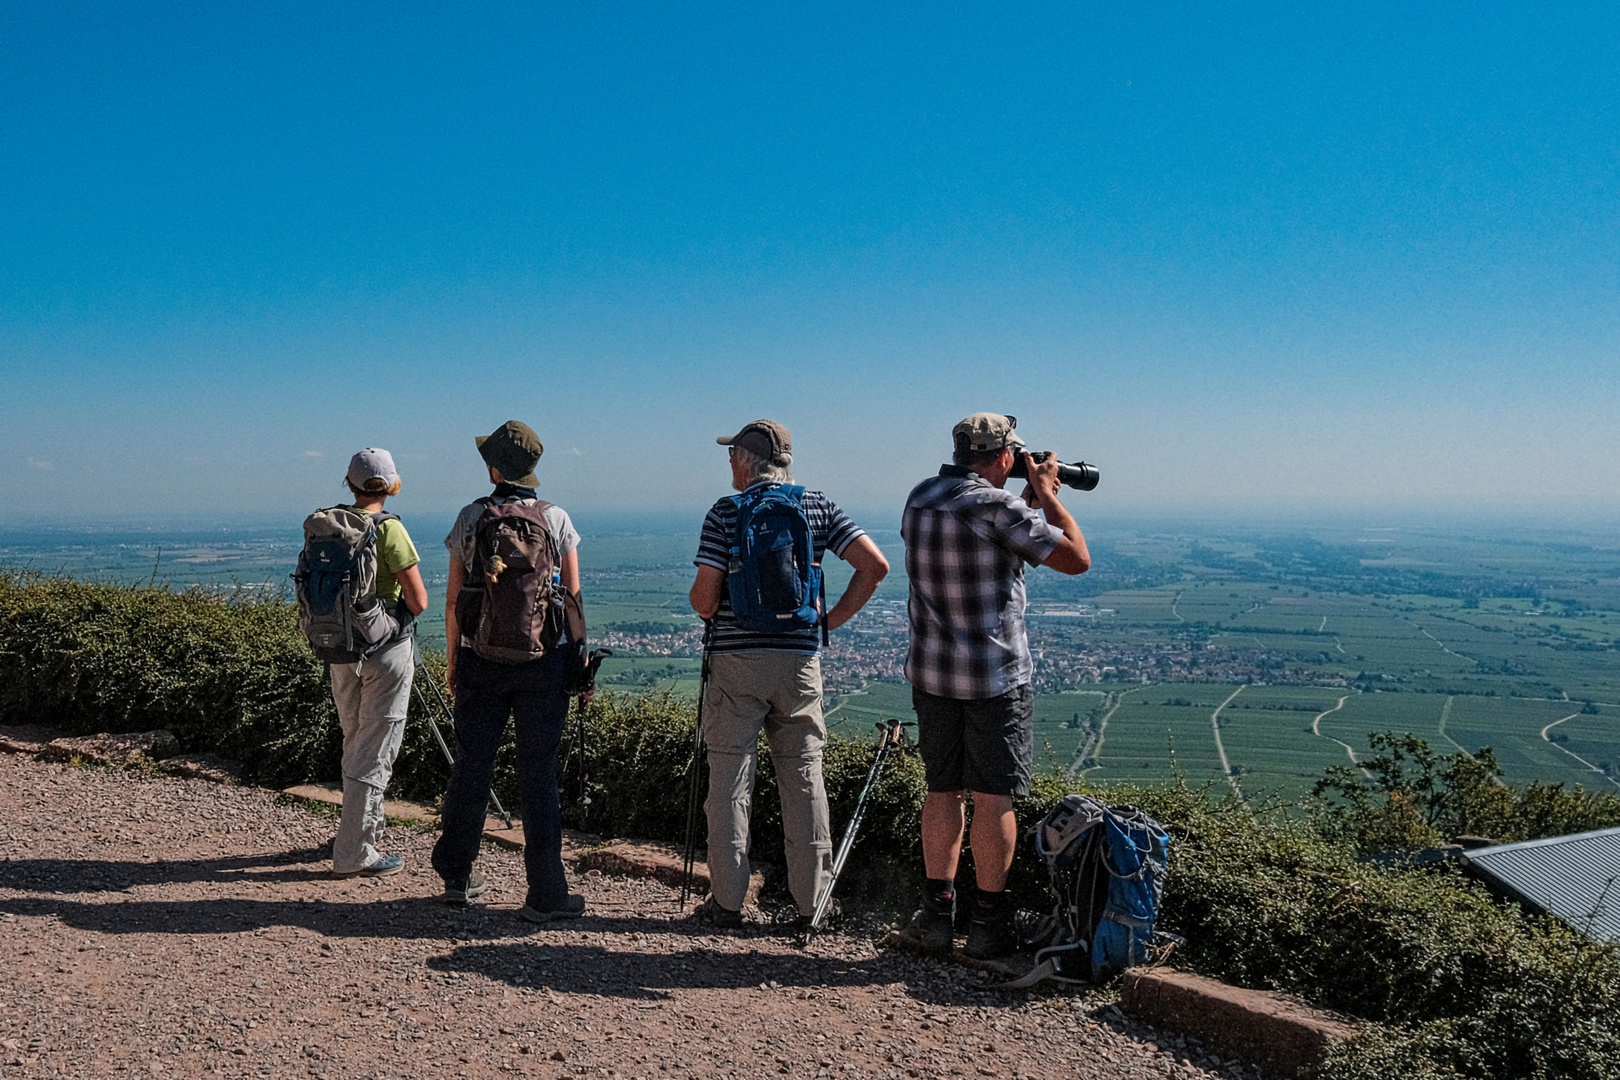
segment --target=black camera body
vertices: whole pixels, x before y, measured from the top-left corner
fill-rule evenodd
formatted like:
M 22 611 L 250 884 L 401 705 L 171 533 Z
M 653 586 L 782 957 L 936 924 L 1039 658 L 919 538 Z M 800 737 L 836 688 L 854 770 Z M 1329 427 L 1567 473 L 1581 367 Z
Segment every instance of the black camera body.
M 1090 491 L 1096 488 L 1100 479 L 1100 473 L 1097 467 L 1081 461 L 1071 464 L 1063 464 L 1059 466 L 1058 475 L 1060 482 L 1065 486 L 1082 491 Z M 1015 452 L 1013 468 L 1009 474 L 1010 478 L 1027 480 L 1028 473 L 1023 452 Z M 1029 452 L 1028 457 L 1037 463 L 1044 462 L 1049 455 L 1045 452 Z

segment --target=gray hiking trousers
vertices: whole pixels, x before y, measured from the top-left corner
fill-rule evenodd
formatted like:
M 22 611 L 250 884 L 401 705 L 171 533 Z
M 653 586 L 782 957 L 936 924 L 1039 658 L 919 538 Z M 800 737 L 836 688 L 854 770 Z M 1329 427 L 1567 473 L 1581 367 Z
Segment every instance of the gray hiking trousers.
M 333 870 L 339 874 L 355 873 L 381 858 L 378 847 L 386 827 L 383 796 L 402 742 L 416 658 L 414 635 L 388 645 L 356 664 L 330 664 L 332 691 L 343 735 L 343 807 L 333 851 Z

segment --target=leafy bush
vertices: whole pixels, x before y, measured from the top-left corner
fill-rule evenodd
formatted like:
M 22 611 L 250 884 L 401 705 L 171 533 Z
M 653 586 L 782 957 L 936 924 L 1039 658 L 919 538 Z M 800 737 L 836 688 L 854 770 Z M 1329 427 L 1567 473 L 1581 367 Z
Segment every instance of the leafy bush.
M 0 575 L 0 716 L 55 725 L 74 733 L 169 729 L 187 751 L 213 750 L 244 762 L 250 779 L 273 785 L 328 774 L 341 742 L 322 668 L 297 634 L 292 609 L 286 604 L 234 602 L 214 591 L 195 589 L 173 594 L 168 589 L 93 583 L 10 572 Z

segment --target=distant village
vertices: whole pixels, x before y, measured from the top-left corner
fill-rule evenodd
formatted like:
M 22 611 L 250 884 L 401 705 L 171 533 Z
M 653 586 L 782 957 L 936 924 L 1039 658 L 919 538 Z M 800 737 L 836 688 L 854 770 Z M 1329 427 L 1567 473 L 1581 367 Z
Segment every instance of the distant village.
M 1081 603 L 1032 603 L 1029 612 L 1030 641 L 1035 658 L 1035 692 L 1055 693 L 1081 685 L 1104 683 L 1253 683 L 1344 686 L 1350 681 L 1335 671 L 1322 671 L 1300 663 L 1298 657 L 1257 649 L 1234 648 L 1205 641 L 1194 633 L 1173 641 L 1123 641 L 1104 633 L 1088 633 L 1089 628 L 1114 616 L 1114 609 Z M 874 599 L 844 630 L 834 635 L 822 661 L 828 690 L 851 689 L 870 681 L 902 682 L 908 636 L 905 600 Z M 701 625 L 695 621 L 671 626 L 641 623 L 606 627 L 601 641 L 620 655 L 697 659 L 701 653 Z

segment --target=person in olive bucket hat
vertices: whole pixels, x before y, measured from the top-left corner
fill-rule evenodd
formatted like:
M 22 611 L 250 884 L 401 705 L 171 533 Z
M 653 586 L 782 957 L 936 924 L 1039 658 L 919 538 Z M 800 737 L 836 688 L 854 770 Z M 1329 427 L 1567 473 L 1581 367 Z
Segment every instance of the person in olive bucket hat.
M 536 924 L 577 917 L 585 910 L 584 897 L 569 893 L 561 857 L 561 824 L 557 769 L 558 747 L 569 704 L 565 681 L 569 642 L 527 662 L 499 662 L 479 654 L 469 636 L 475 629 L 458 624 L 457 601 L 464 588 L 483 585 L 472 573 L 489 576 L 478 551 L 479 521 L 491 507 L 532 508 L 531 521 L 544 524 L 562 587 L 578 601 L 580 590 L 578 551 L 580 537 L 564 509 L 539 500 L 534 469 L 545 449 L 533 429 L 514 419 L 475 441 L 495 490 L 463 508 L 444 543 L 451 556 L 446 611 L 447 675 L 455 701 L 455 723 L 459 748 L 443 803 L 442 833 L 433 851 L 432 865 L 444 880 L 443 903 L 460 907 L 487 891 L 486 881 L 476 868 L 496 754 L 509 715 L 515 719 L 517 766 L 525 841 L 526 899 L 519 915 Z M 584 639 L 583 618 L 566 631 L 570 642 Z

